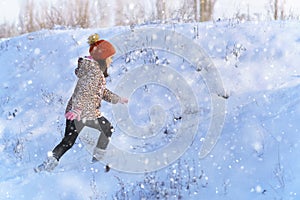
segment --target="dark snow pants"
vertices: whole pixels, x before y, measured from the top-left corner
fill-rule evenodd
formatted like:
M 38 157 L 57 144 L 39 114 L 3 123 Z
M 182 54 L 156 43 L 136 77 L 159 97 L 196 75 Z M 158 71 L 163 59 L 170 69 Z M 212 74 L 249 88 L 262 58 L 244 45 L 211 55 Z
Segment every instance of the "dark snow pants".
M 78 136 L 82 129 L 86 126 L 96 129 L 100 131 L 100 134 L 96 147 L 102 149 L 106 149 L 108 145 L 109 141 L 110 136 L 111 138 L 113 128 L 110 122 L 104 117 L 101 117 L 95 120 L 85 120 L 84 124 L 83 121 L 72 120 L 66 120 L 66 125 L 64 138 L 62 140 L 53 150 L 53 155 L 58 161 L 62 156 L 62 155 L 70 149 L 74 144 Z

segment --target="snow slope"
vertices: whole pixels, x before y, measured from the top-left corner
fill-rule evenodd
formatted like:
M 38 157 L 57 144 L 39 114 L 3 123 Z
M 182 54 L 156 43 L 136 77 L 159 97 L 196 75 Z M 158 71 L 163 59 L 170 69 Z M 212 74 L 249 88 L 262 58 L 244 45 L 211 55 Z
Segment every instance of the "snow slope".
M 299 152 L 300 144 L 299 125 L 300 113 L 300 34 L 299 22 L 288 21 L 268 22 L 254 22 L 240 23 L 236 21 L 223 21 L 197 24 L 173 24 L 167 25 L 155 24 L 132 27 L 116 27 L 108 29 L 45 30 L 16 37 L 2 40 L 0 44 L 0 60 L 1 66 L 0 81 L 0 164 L 0 199 L 181 199 L 299 199 L 300 171 Z M 112 169 L 107 173 L 102 163 L 90 164 L 90 156 L 79 139 L 74 146 L 62 159 L 57 169 L 52 173 L 35 174 L 32 168 L 43 161 L 48 153 L 62 138 L 64 131 L 64 111 L 66 103 L 74 88 L 76 80 L 74 73 L 78 56 L 87 55 L 88 48 L 86 40 L 89 35 L 96 32 L 102 37 L 107 39 L 128 30 L 141 29 L 146 27 L 163 28 L 177 32 L 198 43 L 209 56 L 220 73 L 225 91 L 229 97 L 226 101 L 227 106 L 225 122 L 219 140 L 209 155 L 202 159 L 197 155 L 210 120 L 206 120 L 211 111 L 210 100 L 205 99 L 209 93 L 202 81 L 193 81 L 196 76 L 194 68 L 189 68 L 187 63 L 163 52 L 142 50 L 135 52 L 137 57 L 157 62 L 162 65 L 170 66 L 183 75 L 196 95 L 201 108 L 199 128 L 195 140 L 179 160 L 160 170 L 143 174 L 127 173 Z M 140 87 L 130 96 L 129 111 L 136 124 L 149 124 L 147 113 L 150 107 L 158 103 L 167 111 L 166 122 L 170 123 L 174 114 L 180 113 L 178 102 L 157 97 L 165 96 L 169 99 L 175 99 L 171 91 L 153 84 L 147 84 L 147 91 Z M 120 79 L 134 68 L 133 57 L 125 57 L 122 64 L 122 58 L 114 63 L 107 84 L 112 91 Z M 176 131 L 162 142 L 161 138 L 152 139 L 150 148 L 159 148 L 172 140 Z M 103 103 L 102 112 L 116 125 L 109 104 Z M 111 142 L 118 142 L 124 136 L 117 130 Z M 151 151 L 141 144 L 139 151 Z M 171 128 L 176 129 L 178 124 Z

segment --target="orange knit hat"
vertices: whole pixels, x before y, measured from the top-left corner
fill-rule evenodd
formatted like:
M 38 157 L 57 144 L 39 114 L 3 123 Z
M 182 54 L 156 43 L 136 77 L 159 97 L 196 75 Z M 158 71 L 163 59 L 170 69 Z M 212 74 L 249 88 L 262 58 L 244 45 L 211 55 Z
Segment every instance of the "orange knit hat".
M 116 51 L 113 45 L 109 42 L 105 40 L 99 40 L 99 35 L 96 33 L 88 37 L 88 42 L 90 46 L 89 51 L 90 55 L 92 56 L 94 60 L 104 60 L 109 57 L 115 54 L 116 52 Z

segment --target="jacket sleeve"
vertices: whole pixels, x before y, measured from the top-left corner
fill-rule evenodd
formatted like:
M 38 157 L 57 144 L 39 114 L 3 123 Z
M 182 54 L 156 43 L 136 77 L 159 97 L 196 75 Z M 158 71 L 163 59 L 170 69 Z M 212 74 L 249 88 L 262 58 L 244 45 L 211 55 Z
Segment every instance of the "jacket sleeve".
M 110 89 L 105 88 L 105 90 L 104 90 L 102 99 L 108 102 L 115 104 L 119 102 L 120 98 L 120 97 L 109 90 Z
M 72 110 L 72 97 L 71 97 L 68 102 L 65 110 L 65 113 L 70 112 L 68 111 Z

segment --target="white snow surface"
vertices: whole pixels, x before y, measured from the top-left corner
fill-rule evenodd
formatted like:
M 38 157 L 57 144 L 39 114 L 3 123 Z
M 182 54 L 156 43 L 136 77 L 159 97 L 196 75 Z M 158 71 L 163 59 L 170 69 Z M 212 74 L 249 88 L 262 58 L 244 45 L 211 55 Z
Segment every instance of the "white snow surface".
M 300 199 L 299 187 L 300 183 L 300 132 L 300 23 L 296 21 L 254 22 L 239 23 L 238 21 L 228 21 L 182 24 L 154 24 L 131 27 L 116 27 L 105 29 L 44 30 L 12 38 L 3 39 L 0 43 L 0 155 L 0 199 L 62 199 L 67 200 L 96 199 L 226 199 L 241 199 L 245 200 L 264 199 Z M 197 156 L 205 133 L 202 132 L 209 122 L 204 115 L 210 112 L 209 100 L 199 99 L 201 106 L 199 131 L 196 135 L 195 140 L 183 155 L 175 162 L 160 170 L 143 174 L 128 173 L 112 169 L 106 173 L 104 163 L 90 163 L 91 157 L 79 139 L 72 149 L 63 156 L 58 167 L 51 173 L 46 172 L 34 173 L 32 169 L 46 159 L 47 153 L 63 138 L 65 122 L 64 112 L 67 101 L 73 91 L 77 79 L 74 73 L 78 57 L 88 55 L 88 45 L 86 41 L 89 35 L 96 32 L 106 40 L 125 31 L 144 27 L 164 28 L 175 31 L 194 41 L 204 50 L 220 73 L 224 88 L 228 96 L 225 122 L 219 140 L 209 155 L 202 159 Z M 149 109 L 155 104 L 165 105 L 167 113 L 165 117 L 168 122 L 168 112 L 178 113 L 180 110 L 173 94 L 165 88 L 149 84 L 147 88 L 151 93 L 144 94 L 143 88 L 139 88 L 130 96 L 128 108 L 136 124 L 149 124 L 147 116 Z M 125 64 L 113 63 L 106 86 L 113 91 L 116 84 L 123 74 L 132 69 L 128 67 L 125 71 L 127 59 Z M 205 85 L 194 81 L 195 69 L 185 66 L 181 66 L 182 74 L 197 95 L 197 91 L 206 94 Z M 186 65 L 157 50 L 158 61 L 162 64 L 175 66 Z M 109 104 L 103 103 L 101 111 L 116 126 Z M 160 138 L 151 140 L 153 148 L 159 148 L 172 140 L 172 134 L 169 140 Z M 124 142 L 122 134 L 116 129 L 111 142 Z M 141 147 L 141 142 L 138 151 L 148 151 L 147 147 Z M 125 140 L 124 148 L 128 148 Z

